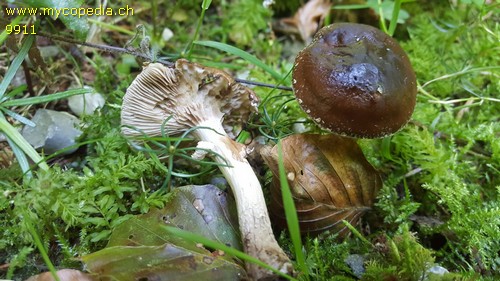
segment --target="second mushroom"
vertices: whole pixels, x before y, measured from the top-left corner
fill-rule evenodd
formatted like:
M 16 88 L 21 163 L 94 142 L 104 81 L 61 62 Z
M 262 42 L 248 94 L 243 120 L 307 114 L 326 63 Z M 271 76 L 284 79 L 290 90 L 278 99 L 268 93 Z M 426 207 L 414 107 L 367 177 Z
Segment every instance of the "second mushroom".
M 152 63 L 145 67 L 128 88 L 123 101 L 121 117 L 123 126 L 122 133 L 130 138 L 144 135 L 162 136 L 162 124 L 169 135 L 174 136 L 192 130 L 191 134 L 204 148 L 208 148 L 215 153 L 214 161 L 221 164 L 220 169 L 232 189 L 237 205 L 239 224 L 243 245 L 246 253 L 285 273 L 291 273 L 292 267 L 289 259 L 277 242 L 272 231 L 268 213 L 260 183 L 253 170 L 245 158 L 246 154 L 245 147 L 232 139 L 236 127 L 247 119 L 250 113 L 256 110 L 257 98 L 251 90 L 237 83 L 226 72 L 206 67 L 183 60 L 178 60 L 172 69 L 158 63 Z M 248 262 L 246 266 L 249 276 L 254 279 L 259 279 L 272 276 L 271 272 Z

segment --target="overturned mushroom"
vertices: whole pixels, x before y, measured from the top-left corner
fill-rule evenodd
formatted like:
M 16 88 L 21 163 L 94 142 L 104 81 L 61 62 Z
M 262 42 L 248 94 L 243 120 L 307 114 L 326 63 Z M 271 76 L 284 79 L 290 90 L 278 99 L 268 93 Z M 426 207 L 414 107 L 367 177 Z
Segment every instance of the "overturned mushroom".
M 290 273 L 292 269 L 289 259 L 279 246 L 273 234 L 261 186 L 252 168 L 245 158 L 245 147 L 231 139 L 237 126 L 247 119 L 252 110 L 256 109 L 257 99 L 251 90 L 236 83 L 227 73 L 179 59 L 173 69 L 157 63 L 150 64 L 137 76 L 128 89 L 123 101 L 121 116 L 124 134 L 131 137 L 140 136 L 144 133 L 151 136 L 161 136 L 161 126 L 165 122 L 165 129 L 169 135 L 179 134 L 194 127 L 199 127 L 190 134 L 221 157 L 214 157 L 214 161 L 223 164 L 220 169 L 231 187 L 236 201 L 241 235 L 245 251 L 250 255 L 285 273 Z M 246 263 L 248 273 L 254 280 L 270 276 L 272 273 L 253 264 Z

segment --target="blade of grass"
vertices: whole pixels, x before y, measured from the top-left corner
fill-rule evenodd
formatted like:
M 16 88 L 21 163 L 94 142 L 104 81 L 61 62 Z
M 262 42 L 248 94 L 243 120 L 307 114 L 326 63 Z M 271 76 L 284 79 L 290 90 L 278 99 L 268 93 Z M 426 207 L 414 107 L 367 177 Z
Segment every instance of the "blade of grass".
M 307 275 L 309 272 L 302 249 L 303 248 L 301 238 L 299 226 L 298 218 L 295 206 L 288 182 L 288 181 L 284 166 L 281 141 L 278 141 L 278 160 L 279 174 L 281 189 L 283 204 L 288 228 L 291 240 L 294 247 L 295 256 L 299 270 Z
M 380 29 L 386 33 L 388 34 L 387 26 L 386 26 L 383 9 L 382 2 L 382 0 L 378 0 L 378 9 L 379 17 Z
M 353 236 L 359 237 L 357 238 L 368 245 L 373 246 L 373 244 L 364 237 L 354 226 L 347 221 L 346 220 L 342 220 L 343 224 L 355 235 Z
M 264 98 L 259 107 L 264 107 L 264 103 L 265 105 L 269 99 L 274 97 L 275 89 L 272 89 Z M 282 85 L 287 78 L 291 75 L 293 71 L 293 67 L 292 67 L 283 78 L 284 79 L 280 80 L 278 85 Z M 279 96 L 281 96 L 281 94 L 276 95 Z
M 25 153 L 36 163 L 37 163 L 40 168 L 44 170 L 48 170 L 49 168 L 46 162 L 45 163 L 38 153 L 24 138 L 5 118 L 3 115 L 0 115 L 0 131 L 4 132 L 6 136 L 18 146 Z
M 214 41 L 195 41 L 194 44 L 213 48 L 235 55 L 249 62 L 262 69 L 271 75 L 275 79 L 282 82 L 283 78 L 281 74 L 280 74 L 253 55 L 252 55 L 245 51 L 235 47 L 227 44 Z
M 271 271 L 276 274 L 280 276 L 289 280 L 298 280 L 286 274 L 285 274 L 261 261 L 258 259 L 248 255 L 247 254 L 236 249 L 215 241 L 206 238 L 200 235 L 193 233 L 174 227 L 164 225 L 163 227 L 169 232 L 173 234 L 186 240 L 191 241 L 196 243 L 200 243 L 207 247 L 215 249 L 221 250 L 230 255 L 238 258 L 247 262 L 251 262 Z
M 239 143 L 243 143 L 244 144 L 246 140 L 250 138 L 251 137 L 251 133 L 245 130 L 242 130 L 235 140 Z
M 25 153 L 11 140 L 7 137 L 7 141 L 15 156 L 20 167 L 23 172 L 24 176 L 25 174 L 27 178 L 32 178 L 32 174 L 30 168 L 28 160 Z
M 0 104 L 3 101 L 7 100 L 23 92 L 27 89 L 27 85 L 25 84 L 24 84 L 17 87 L 11 91 L 7 94 L 2 97 L 2 99 L 0 99 Z
M 108 30 L 120 32 L 125 34 L 133 36 L 135 34 L 134 31 L 132 31 L 128 29 L 123 28 L 115 24 L 112 24 L 97 20 L 96 20 L 89 18 L 87 22 L 92 23 L 108 29 Z
M 158 16 L 157 18 L 158 10 L 158 4 L 156 0 L 152 0 L 148 1 L 151 3 L 151 18 L 152 16 L 151 23 L 153 28 L 152 32 L 153 42 L 157 42 L 156 41 L 158 38 Z
M 17 113 L 6 108 L 4 108 L 0 106 L 0 110 L 7 115 L 26 125 L 33 127 L 37 125 L 36 124 L 30 120 L 23 116 Z
M 3 26 L 3 30 L 1 34 L 0 32 L 0 44 L 1 46 L 6 39 L 8 35 L 7 33 L 6 26 Z M 21 16 L 18 16 L 10 22 L 10 25 L 14 26 L 19 24 L 19 23 L 24 17 L 24 15 L 19 15 Z
M 401 6 L 402 1 L 400 0 L 396 0 L 393 7 L 391 20 L 390 23 L 388 33 L 391 36 L 393 36 L 398 23 L 399 13 Z
M 89 93 L 92 92 L 92 89 L 84 88 L 80 88 L 78 89 L 74 89 L 52 94 L 42 96 L 26 98 L 16 99 L 6 101 L 0 104 L 5 107 L 10 106 L 17 106 L 30 105 L 49 102 L 56 100 L 65 98 L 76 95 Z
M 25 40 L 19 52 L 15 58 L 14 58 L 3 79 L 1 83 L 0 84 L 0 99 L 2 98 L 6 91 L 8 86 L 13 78 L 28 52 L 35 39 L 35 36 L 31 35 L 29 35 Z
M 460 76 L 466 74 L 477 72 L 487 71 L 492 70 L 496 70 L 500 69 L 500 66 L 492 66 L 476 67 L 472 67 L 470 65 L 466 66 L 461 70 L 453 73 L 447 74 L 444 75 L 430 80 L 421 85 L 422 89 L 428 86 L 428 85 L 438 81 L 447 79 Z
M 37 247 L 45 263 L 49 269 L 53 277 L 56 281 L 60 281 L 59 276 L 58 276 L 55 268 L 51 261 L 43 244 L 38 234 L 34 228 L 32 224 L 31 220 L 25 212 L 23 216 L 24 218 L 24 222 L 33 239 L 34 243 Z
M 205 14 L 206 10 L 208 9 L 211 4 L 212 1 L 210 0 L 203 0 L 201 7 L 202 9 L 196 28 L 195 33 L 192 40 L 191 40 L 186 48 L 185 54 L 186 53 L 188 58 L 190 58 L 192 51 L 194 42 L 199 39 L 198 38 L 199 33 Z

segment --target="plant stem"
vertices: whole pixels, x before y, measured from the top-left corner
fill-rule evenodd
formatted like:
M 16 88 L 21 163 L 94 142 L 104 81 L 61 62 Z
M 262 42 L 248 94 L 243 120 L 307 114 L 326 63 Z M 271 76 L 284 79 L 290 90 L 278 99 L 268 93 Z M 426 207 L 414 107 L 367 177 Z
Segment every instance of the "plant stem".
M 157 17 L 157 13 L 158 5 L 156 0 L 151 0 L 151 5 L 152 7 L 151 12 L 152 16 L 153 34 L 153 42 L 156 43 L 158 38 L 158 32 Z
M 27 212 L 24 212 L 24 222 L 33 239 L 34 244 L 35 244 L 39 251 L 44 261 L 52 275 L 52 276 L 56 281 L 60 281 L 60 279 L 54 266 L 50 259 L 44 246 L 38 234 L 34 228 L 31 220 Z
M 397 26 L 401 4 L 402 1 L 400 0 L 395 0 L 393 8 L 391 20 L 389 28 L 388 33 L 390 36 L 394 36 L 393 35 Z
M 203 22 L 204 16 L 206 11 L 209 7 L 211 3 L 211 0 L 203 0 L 202 6 L 202 10 L 196 27 L 195 33 L 192 40 L 191 40 L 186 49 L 187 50 L 186 53 L 187 53 L 186 57 L 189 58 L 190 58 L 192 51 L 193 46 L 193 42 L 197 40 L 201 26 Z
M 378 9 L 380 20 L 380 26 L 382 30 L 383 31 L 388 34 L 388 31 L 385 23 L 384 12 L 383 14 L 382 0 L 378 0 Z

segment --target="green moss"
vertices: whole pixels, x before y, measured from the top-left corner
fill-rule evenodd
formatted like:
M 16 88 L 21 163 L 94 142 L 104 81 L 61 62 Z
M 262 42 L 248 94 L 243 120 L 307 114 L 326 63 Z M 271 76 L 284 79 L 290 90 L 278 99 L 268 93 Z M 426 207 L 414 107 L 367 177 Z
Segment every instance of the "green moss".
M 434 259 L 432 252 L 420 245 L 414 236 L 407 229 L 403 229 L 402 233 L 391 238 L 386 237 L 385 241 L 379 243 L 374 246 L 379 250 L 374 254 L 378 257 L 370 260 L 367 264 L 365 273 L 361 280 L 421 280 L 423 276 L 427 275 L 427 271 L 434 265 Z
M 79 163 L 75 162 L 64 169 L 56 166 L 47 171 L 38 171 L 36 177 L 20 182 L 15 179 L 4 184 L 7 188 L 2 197 L 2 203 L 0 251 L 10 253 L 2 258 L 7 262 L 13 259 L 17 260 L 18 268 L 23 268 L 23 272 L 31 272 L 35 263 L 23 264 L 24 259 L 15 258 L 20 255 L 12 247 L 31 247 L 32 239 L 23 222 L 24 218 L 20 214 L 28 214 L 47 248 L 58 247 L 61 251 L 49 251 L 55 264 L 75 264 L 70 261 L 76 256 L 96 250 L 104 245 L 113 227 L 125 220 L 135 212 L 147 212 L 150 207 L 162 207 L 166 200 L 161 191 L 156 191 L 162 179 L 157 179 L 152 175 L 161 173 L 152 161 L 143 154 L 132 151 L 127 142 L 120 134 L 120 128 L 116 125 L 120 110 L 113 108 L 105 108 L 106 115 L 100 114 L 86 118 L 87 125 L 83 129 L 86 138 L 94 141 L 87 146 L 87 155 Z
M 388 174 L 384 189 L 380 192 L 378 205 L 385 217 L 386 222 L 414 224 L 409 218 L 414 214 L 439 220 L 445 224 L 423 230 L 420 225 L 415 225 L 424 241 L 431 233 L 443 235 L 446 244 L 437 252 L 438 260 L 457 270 L 472 270 L 496 274 L 499 269 L 500 235 L 499 160 L 498 151 L 500 126 L 498 122 L 499 101 L 495 100 L 500 89 L 497 77 L 500 73 L 498 49 L 498 27 L 494 22 L 499 16 L 491 14 L 495 7 L 484 6 L 480 9 L 473 5 L 459 7 L 455 9 L 446 9 L 415 15 L 409 28 L 410 40 L 403 43 L 403 47 L 408 51 L 422 88 L 419 93 L 418 103 L 411 123 L 403 130 L 390 138 L 389 153 L 383 154 L 384 159 L 378 166 Z M 374 147 L 384 148 L 384 141 L 379 141 Z M 390 188 L 405 192 L 403 198 Z
M 238 1 L 233 2 L 231 5 L 224 6 L 224 13 L 232 16 L 224 17 L 222 25 L 231 40 L 238 46 L 246 46 L 256 43 L 255 37 L 259 30 L 262 30 L 266 28 L 271 15 L 270 10 L 263 7 L 261 1 L 254 0 Z

